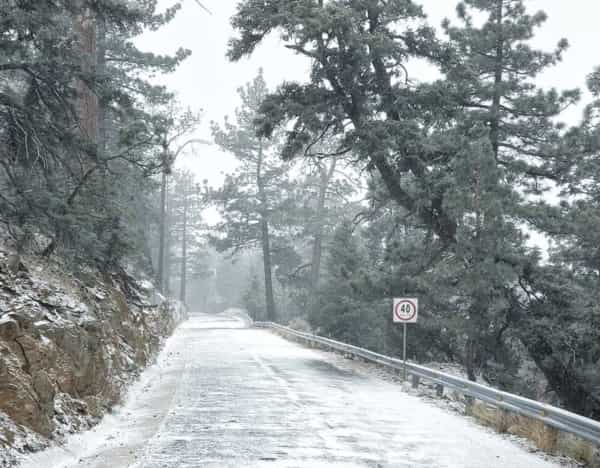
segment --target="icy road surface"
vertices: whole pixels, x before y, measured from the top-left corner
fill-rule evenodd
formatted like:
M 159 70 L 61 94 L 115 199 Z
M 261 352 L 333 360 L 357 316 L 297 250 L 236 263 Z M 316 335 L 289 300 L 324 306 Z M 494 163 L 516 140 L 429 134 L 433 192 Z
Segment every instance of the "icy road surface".
M 269 331 L 246 328 L 241 319 L 196 315 L 179 328 L 167 344 L 156 365 L 149 369 L 134 387 L 125 405 L 93 431 L 71 439 L 64 448 L 51 450 L 32 457 L 24 466 L 107 468 L 268 467 L 411 467 L 536 468 L 557 466 L 465 418 L 434 406 L 402 391 L 399 385 L 336 366 L 336 359 L 326 353 L 310 350 L 276 336 Z

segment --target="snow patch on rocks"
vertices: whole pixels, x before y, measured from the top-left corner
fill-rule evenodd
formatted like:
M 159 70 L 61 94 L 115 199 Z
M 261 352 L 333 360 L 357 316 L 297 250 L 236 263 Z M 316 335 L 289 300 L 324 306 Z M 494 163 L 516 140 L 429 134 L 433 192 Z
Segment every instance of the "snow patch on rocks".
M 0 467 L 11 466 L 18 455 L 39 450 L 64 439 L 67 435 L 88 429 L 97 423 L 108 410 L 120 402 L 128 385 L 138 376 L 140 371 L 153 361 L 164 340 L 186 316 L 185 306 L 178 302 L 170 302 L 157 292 L 149 280 L 144 280 L 141 285 L 125 271 L 104 276 L 85 268 L 76 275 L 68 274 L 60 264 L 47 262 L 35 257 L 21 257 L 19 270 L 10 269 L 8 263 L 9 254 L 0 247 Z

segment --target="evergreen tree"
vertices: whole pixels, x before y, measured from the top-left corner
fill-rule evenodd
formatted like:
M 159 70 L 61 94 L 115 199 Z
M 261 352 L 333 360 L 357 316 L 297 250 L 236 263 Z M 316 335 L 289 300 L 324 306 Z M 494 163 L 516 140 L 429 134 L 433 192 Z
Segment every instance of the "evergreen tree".
M 459 128 L 465 133 L 482 123 L 488 130 L 488 137 L 496 164 L 506 170 L 505 178 L 513 178 L 508 182 L 520 185 L 523 190 L 538 194 L 549 187 L 548 181 L 558 181 L 569 166 L 571 152 L 561 144 L 563 124 L 553 121 L 565 108 L 577 102 L 580 94 L 578 90 L 559 92 L 555 90 L 545 91 L 535 85 L 535 79 L 550 67 L 557 64 L 568 46 L 566 39 L 560 41 L 555 51 L 546 52 L 535 49 L 530 45 L 536 30 L 547 20 L 544 12 L 529 15 L 522 0 L 469 0 L 459 3 L 457 10 L 462 26 L 453 26 L 449 20 L 444 21 L 443 26 L 449 38 L 453 56 L 441 64 L 446 77 L 444 85 L 453 91 L 452 96 L 466 112 L 460 115 Z
M 184 111 L 172 103 L 160 117 L 160 124 L 157 128 L 157 136 L 161 150 L 160 158 L 161 162 L 161 175 L 159 211 L 157 276 L 159 288 L 164 291 L 168 291 L 170 278 L 169 271 L 169 233 L 167 225 L 168 211 L 167 207 L 169 178 L 176 160 L 183 150 L 195 143 L 206 143 L 197 139 L 189 139 L 181 144 L 181 139 L 195 130 L 201 119 L 201 115 L 188 109 Z
M 276 254 L 285 250 L 286 217 L 294 203 L 294 195 L 291 182 L 287 173 L 288 167 L 279 158 L 277 143 L 256 135 L 256 130 L 254 122 L 263 99 L 267 94 L 267 88 L 261 71 L 252 83 L 238 91 L 243 105 L 236 111 L 236 124 L 226 120 L 223 127 L 213 124 L 213 131 L 217 144 L 234 155 L 240 164 L 235 172 L 227 176 L 223 187 L 214 193 L 214 199 L 221 207 L 222 220 L 217 229 L 224 235 L 215 239 L 218 249 L 236 252 L 242 249 L 258 248 L 262 251 L 267 314 L 268 320 L 274 321 L 276 317 L 273 281 L 273 267 Z
M 552 225 L 546 220 L 554 215 L 554 210 L 543 204 L 531 203 L 532 195 L 538 196 L 568 179 L 574 161 L 573 149 L 555 119 L 564 108 L 576 102 L 580 93 L 575 90 L 559 93 L 555 90 L 543 91 L 536 86 L 534 80 L 541 73 L 558 62 L 567 46 L 566 40 L 561 40 L 555 52 L 547 53 L 533 49 L 529 43 L 547 17 L 542 11 L 529 16 L 522 1 L 495 0 L 491 1 L 470 0 L 459 4 L 457 11 L 463 27 L 452 27 L 448 21 L 444 25 L 456 56 L 444 69 L 449 84 L 465 113 L 459 124 L 463 129 L 484 125 L 493 158 L 489 167 L 499 190 L 490 190 L 489 195 L 497 210 L 489 229 L 494 245 L 483 244 L 484 257 L 478 263 L 484 267 L 471 269 L 479 272 L 475 290 L 487 293 L 491 284 L 497 300 L 488 302 L 490 308 L 501 313 L 490 314 L 478 328 L 482 331 L 487 324 L 499 331 L 516 334 L 520 339 L 566 405 L 581 412 L 584 400 L 588 414 L 594 405 L 589 401 L 593 398 L 581 374 L 561 362 L 561 346 L 541 323 L 552 323 L 558 319 L 555 311 L 564 300 L 551 291 L 559 285 L 568 286 L 564 291 L 565 297 L 577 289 L 566 271 L 540 267 L 536 253 L 524 249 L 524 237 L 514 225 L 516 220 L 542 230 Z M 497 350 L 504 340 L 494 340 L 490 343 Z M 486 277 L 500 281 L 480 283 Z M 475 18 L 481 15 L 485 18 L 480 25 Z M 491 317 L 500 315 L 501 321 L 494 322 Z
M 291 303 L 288 309 L 290 316 L 304 318 L 315 305 L 316 295 L 322 275 L 324 258 L 327 254 L 335 228 L 342 222 L 351 218 L 358 205 L 351 197 L 356 196 L 359 185 L 355 179 L 355 175 L 344 158 L 337 157 L 321 158 L 319 154 L 326 154 L 327 149 L 323 144 L 312 149 L 312 156 L 300 167 L 296 185 L 297 199 L 295 213 L 289 213 L 290 232 L 289 245 L 293 245 L 293 249 L 288 249 L 287 263 L 278 265 L 278 279 Z M 333 142 L 326 142 L 326 146 L 331 147 Z
M 189 171 L 175 171 L 173 175 L 173 186 L 170 192 L 169 206 L 171 207 L 171 215 L 169 219 L 169 226 L 172 250 L 171 261 L 176 265 L 175 276 L 179 285 L 179 298 L 182 302 L 187 303 L 187 287 L 192 278 L 198 279 L 208 274 L 207 255 L 205 241 L 205 235 L 206 227 L 202 218 L 202 212 L 207 204 L 206 185 L 201 186 Z
M 342 143 L 332 154 L 344 154 L 352 151 L 367 168 L 378 172 L 393 199 L 420 220 L 430 225 L 445 243 L 455 242 L 456 224 L 445 211 L 443 187 L 430 177 L 427 167 L 443 156 L 437 148 L 431 148 L 428 131 L 433 125 L 447 125 L 446 112 L 440 113 L 436 98 L 443 97 L 436 91 L 421 90 L 408 82 L 406 62 L 415 57 L 436 59 L 444 55 L 431 28 L 425 25 L 422 8 L 410 1 L 393 2 L 364 0 L 349 2 L 339 0 L 330 2 L 296 1 L 258 1 L 249 0 L 240 3 L 232 22 L 240 35 L 230 42 L 229 56 L 233 61 L 251 53 L 267 34 L 278 30 L 287 48 L 310 59 L 312 64 L 311 82 L 307 84 L 287 83 L 266 99 L 261 109 L 259 131 L 267 137 L 283 122 L 294 121 L 293 128 L 287 131 L 283 155 L 287 159 L 300 154 L 329 135 L 337 135 Z M 409 190 L 404 181 L 414 179 L 417 190 Z
M 531 282 L 526 332 L 535 348 L 532 354 L 540 368 L 546 369 L 546 375 L 561 398 L 571 409 L 596 418 L 600 415 L 600 395 L 597 390 L 600 384 L 600 375 L 597 364 L 600 357 L 600 335 L 598 301 L 600 262 L 598 253 L 600 221 L 598 154 L 600 122 L 598 118 L 599 101 L 598 74 L 597 70 L 589 76 L 588 85 L 594 100 L 586 107 L 582 124 L 570 132 L 566 142 L 577 155 L 572 169 L 564 181 L 560 203 L 555 207 L 543 202 L 539 204 L 541 216 L 537 220 L 539 229 L 552 234 L 552 246 L 549 260 Z M 536 329 L 538 334 L 530 333 Z
M 140 227 L 148 218 L 147 213 L 130 211 L 132 206 L 145 207 L 151 187 L 146 181 L 162 164 L 156 147 L 158 122 L 156 116 L 146 110 L 146 104 L 166 103 L 172 97 L 164 88 L 151 86 L 142 76 L 145 71 L 161 72 L 173 70 L 189 53 L 181 49 L 173 58 L 141 53 L 131 41 L 146 28 L 158 28 L 173 18 L 177 5 L 163 15 L 157 14 L 154 1 L 135 5 L 103 1 L 71 1 L 55 3 L 11 0 L 0 5 L 2 28 L 0 50 L 3 60 L 0 70 L 0 146 L 7 157 L 0 158 L 0 183 L 3 187 L 0 217 L 14 235 L 20 248 L 24 248 L 35 234 L 47 238 L 44 253 L 49 254 L 59 248 L 86 263 L 96 263 L 104 268 L 114 266 L 125 253 L 140 251 L 144 240 Z

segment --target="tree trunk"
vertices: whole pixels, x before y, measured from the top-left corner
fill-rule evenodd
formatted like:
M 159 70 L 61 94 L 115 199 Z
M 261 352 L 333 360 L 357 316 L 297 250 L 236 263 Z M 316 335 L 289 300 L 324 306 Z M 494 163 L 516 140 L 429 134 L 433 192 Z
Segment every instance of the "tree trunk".
M 496 51 L 494 77 L 494 91 L 491 110 L 490 129 L 490 139 L 495 158 L 498 159 L 499 151 L 499 146 L 500 110 L 502 91 L 501 87 L 503 79 L 504 41 L 502 34 L 503 6 L 503 0 L 497 0 L 496 12 L 497 18 L 497 26 Z
M 181 270 L 180 293 L 180 299 L 182 303 L 186 304 L 186 293 L 187 271 L 187 227 L 188 205 L 188 187 L 184 181 L 184 198 L 183 215 L 182 238 L 182 247 Z
M 316 229 L 314 235 L 312 254 L 311 271 L 311 285 L 313 292 L 317 290 L 320 274 L 324 225 L 324 215 L 327 191 L 336 166 L 336 160 L 333 159 L 329 168 L 326 172 L 323 167 L 320 167 L 320 176 L 319 194 L 316 211 L 317 221 Z
M 465 364 L 465 369 L 469 380 L 475 382 L 476 378 L 475 367 L 477 346 L 476 342 L 472 336 L 469 336 L 466 343 Z M 472 332 L 469 334 L 472 335 Z
M 260 140 L 256 177 L 260 203 L 261 205 L 261 242 L 263 257 L 264 274 L 265 284 L 265 295 L 267 314 L 267 321 L 276 321 L 276 313 L 273 289 L 271 256 L 269 227 L 268 220 L 268 203 L 262 178 L 263 151 L 262 146 L 262 140 Z
M 161 198 L 160 207 L 159 230 L 159 241 L 158 264 L 158 286 L 160 291 L 164 293 L 164 274 L 165 244 L 166 214 L 166 195 L 167 179 L 166 168 L 163 168 L 161 182 Z
M 96 27 L 96 20 L 89 9 L 76 19 L 75 23 L 81 46 L 82 58 L 82 71 L 89 74 L 95 73 L 98 65 Z M 80 125 L 83 135 L 94 142 L 98 141 L 99 114 L 98 99 L 95 93 L 84 80 L 79 80 L 77 85 L 79 102 L 79 115 Z
M 143 258 L 145 265 L 144 265 L 151 276 L 155 276 L 155 271 L 153 263 L 152 252 L 150 245 L 148 241 L 147 235 L 145 232 L 141 234 L 143 236 L 142 240 Z
M 588 381 L 580 376 L 578 368 L 570 363 L 564 363 L 561 359 L 562 353 L 554 347 L 551 338 L 540 332 L 536 324 L 521 323 L 517 328 L 521 340 L 531 357 L 547 379 L 551 389 L 555 391 L 564 406 L 569 410 L 600 421 L 600 397 L 593 387 Z
M 269 227 L 267 220 L 263 218 L 261 221 L 262 241 L 263 260 L 265 280 L 265 294 L 267 313 L 267 320 L 274 322 L 276 319 L 276 315 L 272 279 L 272 271 L 270 247 Z
M 106 24 L 104 20 L 98 20 L 97 45 L 97 67 L 99 75 L 103 80 L 106 74 L 106 49 L 107 37 Z M 106 150 L 108 135 L 107 104 L 106 99 L 100 99 L 98 105 L 98 143 L 99 147 L 102 152 Z
M 170 189 L 169 188 L 169 179 L 167 179 L 166 190 L 166 202 L 165 233 L 165 244 L 164 251 L 165 257 L 164 261 L 165 271 L 164 275 L 165 293 L 170 296 L 171 294 L 171 283 L 172 261 L 171 257 L 173 236 L 171 229 L 171 222 L 173 215 L 172 201 L 169 196 Z

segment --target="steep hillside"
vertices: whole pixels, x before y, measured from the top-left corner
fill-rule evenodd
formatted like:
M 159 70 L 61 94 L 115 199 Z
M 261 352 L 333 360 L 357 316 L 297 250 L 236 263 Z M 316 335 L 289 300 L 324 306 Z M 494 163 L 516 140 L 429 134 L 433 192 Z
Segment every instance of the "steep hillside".
M 120 400 L 128 384 L 153 358 L 159 349 L 163 338 L 171 334 L 184 315 L 183 307 L 170 303 L 155 292 L 148 281 L 137 282 L 128 274 L 103 275 L 90 271 L 73 276 L 64 272 L 60 265 L 43 262 L 35 258 L 21 258 L 8 252 L 0 251 L 0 466 L 11 466 L 15 453 L 37 450 L 70 433 L 91 427 Z

